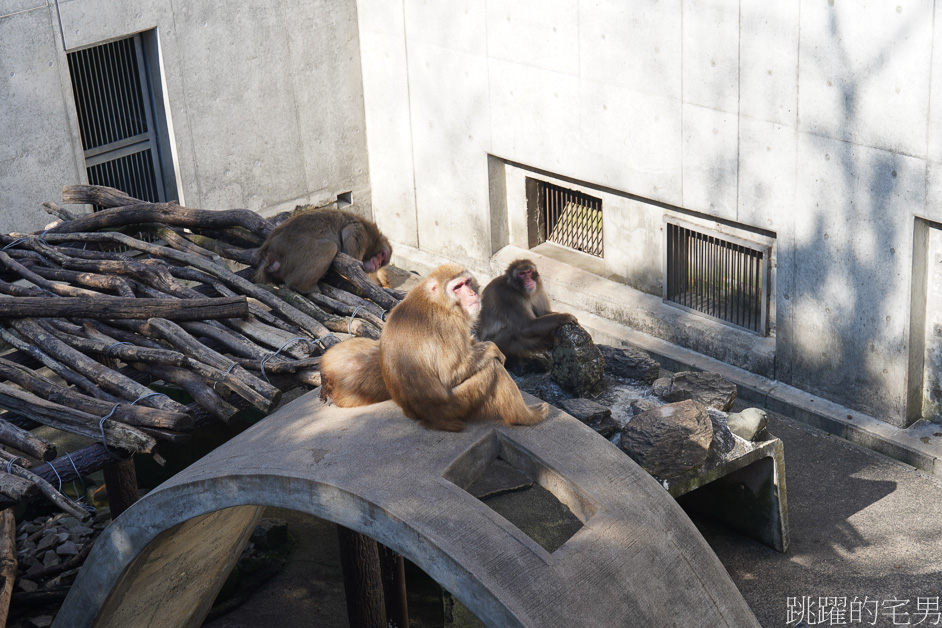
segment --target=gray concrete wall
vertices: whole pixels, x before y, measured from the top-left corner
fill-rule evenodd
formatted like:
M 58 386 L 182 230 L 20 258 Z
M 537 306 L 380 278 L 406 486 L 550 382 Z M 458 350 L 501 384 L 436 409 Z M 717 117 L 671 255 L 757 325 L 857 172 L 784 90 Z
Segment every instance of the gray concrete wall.
M 892 3 L 803 0 L 781 3 L 685 0 L 584 3 L 577 0 L 427 3 L 416 0 L 358 0 L 373 203 L 381 228 L 427 256 L 453 258 L 486 273 L 491 255 L 504 244 L 520 246 L 523 202 L 507 168 L 540 171 L 613 197 L 606 210 L 606 258 L 601 269 L 586 261 L 586 269 L 660 297 L 664 214 L 679 213 L 707 225 L 717 222 L 774 237 L 775 279 L 772 312 L 775 359 L 772 377 L 900 426 L 919 415 L 907 406 L 907 390 L 925 374 L 913 371 L 910 353 L 926 350 L 911 343 L 910 321 L 925 322 L 925 287 L 914 284 L 914 218 L 942 219 L 942 97 L 942 66 L 934 44 L 942 35 L 942 14 L 931 0 L 902 0 Z M 594 297 L 567 290 L 553 296 L 585 306 Z M 714 356 L 723 353 L 722 325 L 717 324 Z
M 100 0 L 60 0 L 58 4 L 41 0 L 0 0 L 0 225 L 1 232 L 37 230 L 52 219 L 39 207 L 42 201 L 60 201 L 62 185 L 87 182 L 65 52 L 156 28 L 163 85 L 162 98 L 169 116 L 178 199 L 189 206 L 210 209 L 247 208 L 267 214 L 308 202 L 322 203 L 335 199 L 338 193 L 353 192 L 353 202 L 369 211 L 370 197 L 356 9 L 355 2 L 285 0 L 279 4 L 254 0 L 233 5 L 209 2 L 173 3 L 167 0 L 112 2 Z

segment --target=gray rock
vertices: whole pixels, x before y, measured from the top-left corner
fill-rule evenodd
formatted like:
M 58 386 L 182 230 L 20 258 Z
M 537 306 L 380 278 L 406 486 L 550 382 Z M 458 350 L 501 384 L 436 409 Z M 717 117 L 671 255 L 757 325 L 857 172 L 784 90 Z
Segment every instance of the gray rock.
M 598 347 L 605 361 L 605 370 L 611 376 L 643 381 L 650 384 L 658 378 L 660 370 L 659 364 L 644 351 L 635 347 L 628 345 L 621 347 L 614 347 L 606 345 L 599 345 Z
M 74 542 L 70 541 L 66 541 L 58 546 L 55 551 L 60 556 L 73 556 L 78 554 L 79 550 L 77 546 Z
M 40 551 L 48 549 L 54 546 L 60 542 L 55 534 L 48 534 L 43 536 L 36 546 L 37 551 Z
M 630 407 L 634 416 L 655 408 L 658 407 L 658 403 L 650 399 L 640 398 L 642 399 L 636 399 L 631 402 L 629 407 Z
M 713 440 L 710 450 L 710 456 L 720 459 L 724 457 L 732 451 L 735 447 L 736 441 L 727 423 L 727 418 L 726 414 L 713 408 L 707 408 L 707 413 L 711 420 L 713 428 Z
M 732 432 L 748 441 L 754 441 L 764 439 L 767 434 L 768 416 L 765 411 L 757 408 L 748 408 L 739 413 L 730 414 L 727 420 L 728 426 Z
M 16 581 L 16 589 L 26 592 L 31 592 L 35 591 L 39 589 L 39 585 L 34 581 L 22 578 L 18 578 Z
M 671 376 L 657 379 L 652 386 L 654 394 L 668 402 L 676 402 L 691 399 L 695 400 L 706 406 L 716 408 L 725 412 L 729 410 L 735 401 L 737 394 L 736 386 L 716 373 L 684 371 Z
M 36 628 L 47 628 L 52 625 L 53 620 L 53 616 L 49 615 L 41 615 L 28 618 L 29 623 Z
M 599 349 L 595 345 L 587 331 L 576 324 L 567 324 L 558 328 L 555 334 L 552 356 L 553 360 L 552 379 L 578 396 L 598 393 L 601 389 L 605 362 Z
M 713 427 L 705 408 L 700 402 L 687 400 L 658 407 L 634 417 L 622 431 L 619 447 L 647 471 L 658 478 L 671 478 L 682 474 L 703 464 L 708 454 L 713 438 Z
M 54 566 L 60 564 L 61 560 L 54 550 L 47 550 L 43 555 L 42 559 L 42 563 L 44 567 L 49 567 Z
M 612 411 L 608 408 L 589 399 L 577 398 L 558 402 L 559 407 L 566 412 L 581 421 L 606 438 L 610 437 L 618 430 L 618 426 L 612 418 Z

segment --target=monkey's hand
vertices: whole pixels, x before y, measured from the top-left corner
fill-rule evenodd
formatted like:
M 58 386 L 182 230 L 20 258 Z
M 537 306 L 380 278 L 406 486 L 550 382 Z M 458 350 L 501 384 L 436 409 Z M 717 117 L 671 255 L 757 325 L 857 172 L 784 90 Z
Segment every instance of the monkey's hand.
M 506 358 L 494 342 L 490 341 L 484 341 L 476 344 L 474 348 L 479 355 L 480 360 L 496 359 L 503 365 L 505 362 Z

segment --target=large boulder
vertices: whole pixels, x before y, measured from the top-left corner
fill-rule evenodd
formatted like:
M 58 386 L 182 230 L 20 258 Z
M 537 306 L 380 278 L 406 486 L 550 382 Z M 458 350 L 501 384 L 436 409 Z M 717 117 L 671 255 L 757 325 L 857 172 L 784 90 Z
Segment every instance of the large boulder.
M 592 340 L 588 332 L 578 325 L 570 323 L 560 326 L 555 333 L 552 356 L 553 362 L 551 376 L 554 381 L 581 397 L 600 392 L 603 385 L 602 381 L 605 363 L 603 356 Z
M 660 365 L 644 351 L 635 347 L 628 345 L 621 347 L 615 347 L 607 345 L 598 345 L 605 362 L 605 369 L 607 374 L 614 377 L 643 381 L 648 384 L 652 383 L 659 377 Z
M 737 395 L 737 389 L 735 385 L 716 373 L 684 371 L 677 373 L 670 377 L 659 378 L 652 384 L 653 393 L 667 402 L 676 402 L 691 399 L 695 400 L 705 405 L 726 412 L 732 407 Z
M 619 447 L 648 472 L 659 478 L 665 479 L 680 475 L 703 464 L 707 457 L 713 438 L 713 428 L 711 420 L 704 405 L 694 400 L 687 400 L 657 407 L 632 418 L 622 431 Z
M 591 400 L 582 398 L 562 400 L 557 403 L 562 410 L 586 424 L 604 437 L 609 438 L 618 430 L 618 426 L 612 417 L 611 409 Z

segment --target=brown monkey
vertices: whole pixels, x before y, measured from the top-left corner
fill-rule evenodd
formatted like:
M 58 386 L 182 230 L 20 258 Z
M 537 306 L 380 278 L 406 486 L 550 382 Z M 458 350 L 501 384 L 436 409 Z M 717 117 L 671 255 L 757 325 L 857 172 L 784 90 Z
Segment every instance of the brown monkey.
M 555 330 L 563 324 L 578 322 L 572 314 L 551 312 L 548 298 L 545 294 L 540 276 L 534 263 L 524 258 L 511 263 L 504 274 L 494 279 L 483 289 L 481 315 L 477 325 L 477 337 L 483 341 L 492 340 L 508 358 L 524 359 L 551 349 Z
M 391 399 L 382 377 L 379 361 L 379 341 L 360 337 L 354 337 L 335 345 L 326 351 L 319 362 L 322 385 L 320 395 L 321 400 L 326 402 L 329 397 L 338 407 L 354 407 L 372 404 Z
M 470 333 L 481 307 L 473 278 L 458 265 L 447 264 L 437 268 L 390 312 L 379 342 L 382 376 L 390 395 L 408 417 L 419 421 L 424 427 L 449 431 L 461 431 L 466 420 L 493 419 L 508 425 L 530 425 L 542 421 L 549 414 L 546 403 L 528 406 L 516 385 L 503 366 L 504 357 L 493 342 L 477 342 Z
M 306 294 L 316 289 L 317 283 L 327 271 L 339 250 L 361 261 L 367 273 L 378 273 L 390 260 L 392 249 L 387 239 L 373 222 L 343 210 L 322 208 L 296 214 L 279 225 L 272 231 L 258 250 L 259 264 L 253 280 L 260 283 L 271 283 L 281 280 L 290 288 Z M 385 283 L 384 270 L 378 283 Z

